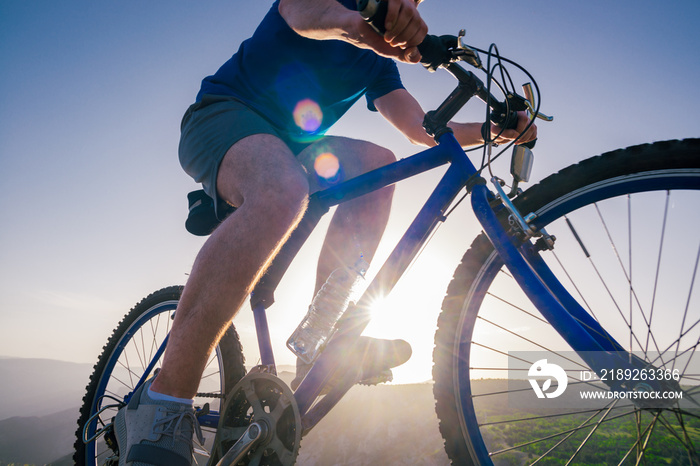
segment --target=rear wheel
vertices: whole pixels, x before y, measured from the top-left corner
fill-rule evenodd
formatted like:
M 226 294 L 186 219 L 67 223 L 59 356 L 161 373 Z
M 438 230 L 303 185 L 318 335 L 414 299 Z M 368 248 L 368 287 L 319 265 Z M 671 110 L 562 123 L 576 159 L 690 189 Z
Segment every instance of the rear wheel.
M 74 460 L 77 465 L 90 465 L 117 464 L 117 453 L 113 434 L 109 426 L 118 409 L 120 403 L 132 392 L 169 332 L 174 314 L 183 288 L 176 286 L 162 289 L 150 295 L 139 303 L 124 317 L 105 346 L 95 366 L 84 396 L 76 436 Z M 195 407 L 201 408 L 208 402 L 211 412 L 217 413 L 223 405 L 223 397 L 245 374 L 244 360 L 238 336 L 232 324 L 224 334 L 205 368 L 195 400 Z M 216 422 L 212 421 L 210 427 L 203 422 L 204 445 L 194 445 L 199 464 L 206 464 L 216 431 Z M 85 443 L 84 438 L 90 439 L 103 429 L 105 433 L 94 441 Z M 153 369 L 160 367 L 160 358 Z M 93 416 L 103 408 L 99 416 Z
M 448 455 L 457 464 L 673 464 L 700 464 L 700 355 L 695 351 L 700 344 L 700 306 L 698 264 L 700 257 L 700 139 L 637 146 L 591 158 L 551 176 L 518 197 L 515 202 L 522 214 L 536 213 L 538 224 L 557 237 L 554 250 L 540 253 L 548 266 L 588 313 L 622 345 L 656 367 L 677 374 L 683 398 L 650 409 L 627 399 L 611 398 L 607 386 L 585 379 L 593 373 L 529 301 L 483 234 L 475 240 L 456 271 L 445 298 L 436 333 L 434 368 L 436 407 Z M 569 385 L 558 404 L 542 407 L 529 381 L 527 368 L 546 357 L 562 359 Z M 582 401 L 579 391 L 600 392 L 602 399 Z

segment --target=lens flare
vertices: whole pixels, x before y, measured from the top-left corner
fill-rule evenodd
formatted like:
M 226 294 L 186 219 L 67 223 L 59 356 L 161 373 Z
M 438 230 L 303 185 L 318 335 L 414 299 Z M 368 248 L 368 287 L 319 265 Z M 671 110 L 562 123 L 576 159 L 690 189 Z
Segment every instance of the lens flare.
M 317 103 L 310 99 L 305 99 L 297 103 L 293 112 L 295 124 L 304 131 L 310 133 L 317 131 L 320 127 L 322 122 L 323 116 L 320 106 Z
M 333 154 L 329 152 L 326 152 L 319 155 L 314 162 L 314 169 L 317 175 L 327 180 L 333 180 L 339 175 L 340 165 L 338 158 Z

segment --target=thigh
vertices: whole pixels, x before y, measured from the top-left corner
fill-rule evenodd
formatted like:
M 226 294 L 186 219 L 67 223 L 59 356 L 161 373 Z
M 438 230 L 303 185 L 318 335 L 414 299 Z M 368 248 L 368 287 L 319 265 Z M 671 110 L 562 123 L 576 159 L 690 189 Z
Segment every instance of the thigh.
M 223 199 L 237 208 L 247 201 L 254 201 L 258 199 L 276 197 L 281 199 L 302 197 L 308 194 L 309 187 L 306 172 L 287 145 L 279 138 L 270 134 L 256 134 L 241 139 L 229 148 L 219 166 L 217 177 L 217 194 Z
M 218 180 L 218 173 L 224 158 L 232 147 L 245 138 L 263 134 L 273 137 L 278 136 L 277 130 L 264 118 L 234 97 L 224 96 L 204 95 L 201 101 L 191 106 L 183 118 L 179 151 L 180 162 L 185 171 L 201 184 L 208 195 L 213 198 L 219 197 Z M 288 151 L 275 146 L 273 151 L 287 157 Z M 230 202 L 231 198 L 223 197 Z
M 311 192 L 318 190 L 357 176 L 396 161 L 394 154 L 389 150 L 370 142 L 337 136 L 327 136 L 304 149 L 297 157 L 308 173 Z

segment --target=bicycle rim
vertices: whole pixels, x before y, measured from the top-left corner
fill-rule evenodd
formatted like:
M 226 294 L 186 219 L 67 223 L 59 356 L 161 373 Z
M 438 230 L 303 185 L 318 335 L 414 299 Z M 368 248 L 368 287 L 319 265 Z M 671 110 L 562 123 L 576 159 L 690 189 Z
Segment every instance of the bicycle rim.
M 657 409 L 643 408 L 628 400 L 604 398 L 594 402 L 565 396 L 549 410 L 528 401 L 537 399 L 525 372 L 513 372 L 513 367 L 529 367 L 542 355 L 556 355 L 563 358 L 569 386 L 604 392 L 604 388 L 581 379 L 592 372 L 526 298 L 484 236 L 477 238 L 456 273 L 445 300 L 436 338 L 434 378 L 437 409 L 448 454 L 455 462 L 481 464 L 700 464 L 700 358 L 695 349 L 700 341 L 700 298 L 696 289 L 700 242 L 697 232 L 700 227 L 700 176 L 698 140 L 640 146 L 610 153 L 579 164 L 547 179 L 526 193 L 518 203 L 523 213 L 536 212 L 539 224 L 557 237 L 554 251 L 540 254 L 572 295 L 622 346 L 662 369 L 677 370 L 685 399 Z
M 107 444 L 103 435 L 87 445 L 82 442 L 83 436 L 90 438 L 112 421 L 125 397 L 133 392 L 145 369 L 154 358 L 158 349 L 169 332 L 182 288 L 172 287 L 155 292 L 140 303 L 128 314 L 114 332 L 96 366 L 85 395 L 77 435 L 75 460 L 77 464 L 96 465 L 109 464 L 115 453 Z M 231 387 L 234 380 L 240 379 L 245 372 L 237 336 L 232 327 L 225 334 L 206 365 L 195 400 L 195 407 L 202 407 L 208 402 L 211 412 L 218 412 L 227 387 Z M 195 444 L 195 456 L 200 464 L 205 464 L 213 443 L 216 428 L 203 426 L 205 441 L 202 446 Z M 83 429 L 89 418 L 101 409 L 104 409 L 97 419 L 93 420 L 83 433 Z M 154 370 L 160 367 L 161 359 L 157 360 Z

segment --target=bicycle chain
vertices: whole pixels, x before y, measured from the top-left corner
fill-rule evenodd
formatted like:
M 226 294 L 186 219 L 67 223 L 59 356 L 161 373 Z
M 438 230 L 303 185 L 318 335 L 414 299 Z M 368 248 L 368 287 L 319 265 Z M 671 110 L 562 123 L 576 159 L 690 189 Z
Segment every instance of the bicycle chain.
M 208 398 L 216 398 L 221 399 L 225 396 L 219 393 L 196 393 L 195 397 Z

